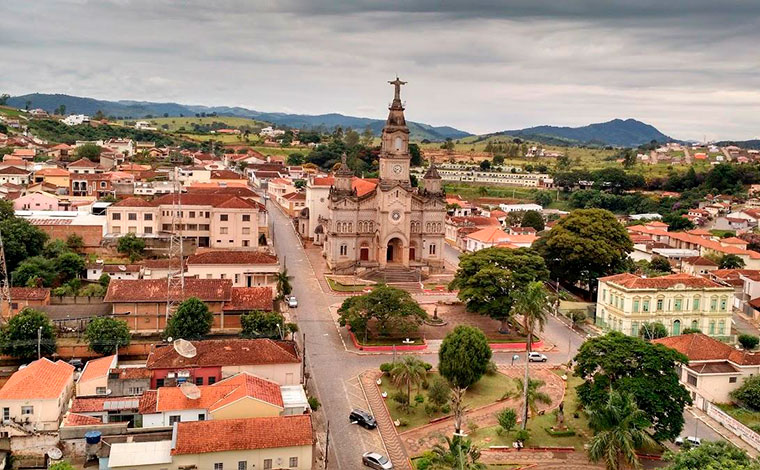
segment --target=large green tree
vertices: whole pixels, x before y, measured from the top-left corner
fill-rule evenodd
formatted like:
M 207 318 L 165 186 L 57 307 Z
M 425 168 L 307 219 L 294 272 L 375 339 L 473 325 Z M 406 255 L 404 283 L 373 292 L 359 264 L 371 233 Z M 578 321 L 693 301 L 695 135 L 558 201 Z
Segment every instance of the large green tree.
M 77 278 L 85 268 L 85 264 L 83 258 L 79 255 L 73 252 L 68 252 L 60 255 L 56 258 L 54 263 L 56 271 L 63 282 Z
M 591 407 L 587 411 L 589 418 L 589 425 L 594 432 L 594 436 L 590 440 L 588 450 L 589 459 L 594 462 L 603 461 L 607 470 L 618 470 L 627 465 L 637 469 L 641 467 L 636 451 L 646 444 L 653 444 L 653 440 L 646 430 L 650 425 L 647 414 L 638 408 L 633 397 L 629 394 L 611 391 L 606 400 Z
M 291 276 L 288 275 L 287 268 L 284 268 L 281 272 L 277 273 L 276 278 L 276 286 L 278 299 L 282 299 L 286 296 L 290 295 L 292 291 Z
M 118 252 L 128 256 L 131 262 L 141 258 L 145 248 L 145 242 L 143 239 L 139 238 L 133 233 L 129 233 L 120 237 L 117 242 L 117 250 Z
M 736 255 L 732 254 L 725 254 L 720 260 L 719 265 L 719 269 L 740 269 L 745 267 L 745 263 L 742 258 Z
M 0 222 L 0 231 L 2 235 L 7 267 L 8 271 L 12 271 L 18 266 L 20 262 L 30 257 L 36 256 L 41 254 L 48 238 L 47 234 L 25 220 L 13 217 Z
M 11 318 L 1 331 L 0 345 L 4 353 L 13 357 L 25 360 L 37 358 L 38 336 L 38 330 L 40 335 L 40 351 L 43 356 L 54 354 L 56 350 L 56 339 L 52 323 L 46 314 L 38 310 L 30 308 L 26 308 Z
M 104 355 L 110 355 L 115 353 L 118 347 L 128 346 L 131 341 L 130 329 L 125 321 L 120 320 L 108 317 L 96 317 L 88 325 L 85 331 L 85 338 L 88 343 L 89 348 L 96 353 Z
M 573 282 L 581 281 L 587 284 L 590 292 L 595 293 L 597 278 L 622 271 L 627 256 L 633 249 L 633 245 L 626 229 L 617 220 L 611 212 L 600 209 L 579 209 L 560 219 L 547 235 L 536 242 L 537 249 L 544 257 L 553 277 Z
M 467 310 L 488 316 L 501 322 L 500 331 L 507 331 L 508 324 L 516 313 L 513 309 L 516 293 L 525 288 L 530 282 L 548 279 L 548 271 L 542 258 L 535 252 L 527 248 L 511 249 L 494 247 L 461 256 L 457 272 L 449 287 L 459 290 L 458 297 L 466 302 Z
M 760 410 L 760 375 L 757 375 L 744 378 L 741 386 L 731 392 L 731 398 L 742 405 L 757 411 Z
M 439 372 L 449 383 L 452 388 L 452 404 L 454 409 L 455 425 L 456 432 L 460 433 L 463 420 L 464 410 L 463 398 L 467 388 L 478 382 L 486 372 L 492 356 L 492 352 L 485 334 L 478 328 L 465 325 L 459 325 L 446 335 L 439 349 Z
M 407 397 L 406 404 L 411 403 L 411 391 L 412 387 L 420 384 L 425 378 L 427 374 L 427 370 L 423 361 L 414 356 L 406 355 L 401 360 L 394 363 L 389 373 L 392 381 L 397 388 L 405 387 Z
M 201 339 L 210 332 L 213 321 L 213 314 L 209 310 L 205 303 L 195 297 L 191 297 L 181 303 L 174 314 L 170 317 L 165 330 L 164 336 L 176 339 L 196 340 Z
M 684 426 L 683 409 L 691 403 L 690 395 L 680 382 L 676 368 L 689 362 L 685 355 L 659 344 L 649 343 L 639 338 L 627 336 L 619 332 L 612 331 L 606 335 L 588 340 L 581 346 L 575 358 L 575 374 L 586 381 L 578 387 L 578 396 L 581 403 L 586 407 L 605 402 L 610 389 L 624 391 L 632 394 L 638 407 L 645 412 L 648 419 L 652 422 L 654 433 L 653 437 L 659 441 L 673 439 L 679 435 Z
M 521 227 L 531 227 L 539 232 L 545 229 L 545 223 L 543 217 L 539 212 L 535 211 L 526 211 L 523 215 L 521 223 Z
M 77 147 L 76 152 L 77 157 L 82 158 L 86 158 L 93 161 L 98 161 L 101 153 L 103 149 L 99 146 L 95 144 L 88 143 Z
M 382 336 L 396 330 L 407 333 L 415 331 L 427 316 L 426 312 L 418 304 L 409 293 L 403 290 L 385 285 L 378 285 L 370 293 L 345 299 L 338 311 L 339 315 L 339 322 L 341 326 L 349 325 L 355 334 L 361 334 L 366 343 L 372 323 L 375 322 Z
M 246 338 L 260 338 L 281 339 L 288 333 L 297 331 L 297 326 L 293 323 L 285 323 L 284 317 L 281 313 L 275 312 L 251 311 L 241 316 L 241 335 Z
M 760 460 L 751 457 L 743 450 L 725 441 L 704 442 L 698 447 L 693 447 L 676 452 L 666 452 L 663 459 L 671 463 L 664 470 L 760 470 Z
M 459 436 L 454 436 L 453 438 L 445 437 L 445 446 L 439 443 L 434 446 L 431 451 L 431 469 L 436 470 L 486 470 L 487 466 L 483 463 L 479 461 L 480 457 L 480 451 L 470 440 Z
M 55 265 L 53 260 L 39 256 L 35 256 L 22 261 L 11 274 L 12 284 L 15 286 L 23 286 L 34 287 L 38 286 L 51 287 L 56 277 Z

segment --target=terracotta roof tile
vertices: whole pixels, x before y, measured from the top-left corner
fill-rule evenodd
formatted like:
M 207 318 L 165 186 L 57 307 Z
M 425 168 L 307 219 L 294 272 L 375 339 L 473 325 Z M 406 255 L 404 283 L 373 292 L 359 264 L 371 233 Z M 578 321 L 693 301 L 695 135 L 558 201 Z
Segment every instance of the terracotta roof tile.
M 234 265 L 243 264 L 247 265 L 258 264 L 275 264 L 278 262 L 277 257 L 266 253 L 255 251 L 223 251 L 208 251 L 194 254 L 187 259 L 187 265 L 198 265 L 215 264 Z
M 273 291 L 271 287 L 232 287 L 231 300 L 223 306 L 223 310 L 228 311 L 242 311 L 246 312 L 254 310 L 273 311 Z
M 683 262 L 693 265 L 698 266 L 718 266 L 717 263 L 707 258 L 700 256 L 696 256 L 692 257 L 687 257 L 682 259 Z
M 78 160 L 69 164 L 68 167 L 71 168 L 95 168 L 99 166 L 100 165 L 86 158 L 82 158 Z
M 70 411 L 74 413 L 100 412 L 109 410 L 128 409 L 137 409 L 138 405 L 141 400 L 141 396 L 126 396 L 116 397 L 95 396 L 91 397 L 77 397 L 72 400 Z M 106 403 L 109 404 L 107 409 Z
M 666 289 L 675 287 L 677 285 L 683 285 L 687 288 L 721 288 L 722 286 L 708 279 L 683 273 L 651 278 L 640 277 L 629 273 L 623 273 L 610 276 L 599 278 L 599 280 L 614 284 L 631 289 Z
M 152 377 L 152 372 L 144 367 L 122 367 L 118 368 L 113 368 L 109 370 L 109 374 L 119 374 L 119 379 L 148 379 Z
M 37 399 L 53 399 L 59 397 L 69 383 L 73 379 L 74 367 L 62 361 L 53 362 L 46 358 L 42 358 L 31 363 L 26 367 L 15 372 L 9 379 L 0 391 L 0 400 Z
M 221 386 L 233 386 L 234 390 L 218 402 L 213 405 L 212 410 L 215 410 L 246 397 L 254 398 L 282 408 L 284 407 L 280 385 L 274 382 L 244 372 L 225 379 L 211 386 Z
M 165 279 L 144 279 L 134 280 L 112 279 L 103 302 L 165 302 L 167 297 L 167 283 Z M 185 278 L 184 299 L 196 297 L 205 302 L 213 301 L 217 302 L 230 300 L 231 296 L 232 281 L 228 279 L 199 279 Z M 181 295 L 178 291 L 175 296 L 179 297 Z
M 10 289 L 11 299 L 16 300 L 29 300 L 42 301 L 48 298 L 50 294 L 50 288 L 41 288 L 19 287 L 11 287 Z
M 138 197 L 129 197 L 111 205 L 114 207 L 152 207 L 153 205 L 152 203 L 142 198 Z
M 196 355 L 190 359 L 179 355 L 172 346 L 154 345 L 148 357 L 146 364 L 147 369 L 164 369 L 184 367 L 226 366 L 272 364 L 299 363 L 302 362 L 293 343 L 285 341 L 276 341 L 269 339 L 226 339 L 222 340 L 208 340 L 191 342 L 196 348 Z
M 11 175 L 26 175 L 30 174 L 30 171 L 24 170 L 13 166 L 9 166 L 4 168 L 0 168 L 0 174 Z
M 139 406 L 139 413 L 142 414 L 157 413 L 156 409 L 158 397 L 158 390 L 146 390 L 143 394 L 140 399 Z
M 116 365 L 116 355 L 110 355 L 112 356 L 101 357 L 101 358 L 89 360 L 86 364 L 77 382 L 80 383 L 93 379 L 107 376 L 109 369 Z
M 66 416 L 64 420 L 64 426 L 90 426 L 104 424 L 100 418 L 69 412 Z
M 286 416 L 240 419 L 181 422 L 177 425 L 176 445 L 171 455 L 197 454 L 217 452 L 286 447 L 311 446 L 313 442 L 311 415 Z

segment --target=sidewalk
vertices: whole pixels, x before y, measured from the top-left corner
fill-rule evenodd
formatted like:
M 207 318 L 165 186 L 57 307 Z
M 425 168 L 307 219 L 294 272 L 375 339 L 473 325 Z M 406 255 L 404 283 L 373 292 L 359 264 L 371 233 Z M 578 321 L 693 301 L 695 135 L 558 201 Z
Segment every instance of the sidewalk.
M 694 407 L 687 409 L 695 418 L 701 421 L 726 440 L 735 446 L 746 451 L 752 458 L 760 456 L 760 452 L 736 435 L 723 426 L 717 421 L 709 416 L 705 412 Z

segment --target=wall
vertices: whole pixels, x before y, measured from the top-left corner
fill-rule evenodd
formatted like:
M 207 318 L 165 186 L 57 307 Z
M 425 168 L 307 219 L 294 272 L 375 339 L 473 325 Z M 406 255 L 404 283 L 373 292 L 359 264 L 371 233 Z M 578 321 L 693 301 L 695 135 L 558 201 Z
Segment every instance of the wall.
M 204 409 L 192 409 L 190 410 L 181 410 L 167 411 L 159 413 L 147 414 L 142 415 L 143 417 L 143 428 L 162 427 L 170 426 L 169 421 L 170 416 L 180 416 L 180 421 L 183 422 L 198 421 L 199 414 L 202 414 L 207 417 L 207 411 Z
M 87 225 L 34 225 L 39 229 L 48 234 L 49 238 L 55 240 L 61 240 L 65 241 L 71 234 L 76 234 L 82 237 L 85 247 L 99 247 L 102 240 L 103 230 L 103 226 Z
M 184 368 L 176 369 L 176 370 L 189 370 L 190 374 L 188 381 L 195 383 L 196 378 L 203 378 L 203 383 L 200 385 L 210 385 L 209 378 L 213 378 L 215 382 L 219 382 L 223 377 L 222 368 L 217 366 L 213 366 L 211 367 Z M 169 372 L 174 372 L 175 369 L 155 369 L 154 368 L 150 386 L 152 390 L 158 387 L 157 380 L 160 379 L 164 379 L 168 382 L 167 376 Z
M 280 270 L 279 263 L 273 264 L 239 265 L 216 265 L 202 264 L 196 265 L 188 264 L 186 276 L 202 279 L 233 279 L 233 287 L 248 287 L 247 281 L 247 277 L 251 276 L 251 286 L 269 286 L 273 288 L 273 295 L 276 295 L 276 276 Z
M 251 374 L 277 383 L 280 385 L 296 385 L 301 383 L 301 373 L 302 367 L 301 363 L 294 363 L 292 364 L 252 365 L 244 366 L 223 366 L 221 370 L 222 377 L 226 378 L 241 372 L 247 372 Z
M 212 419 L 223 419 L 252 418 L 261 417 L 271 417 L 283 415 L 283 409 L 277 406 L 249 397 L 247 397 L 211 412 Z
M 190 455 L 179 455 L 174 457 L 170 468 L 177 468 L 181 466 L 196 465 L 198 469 L 213 469 L 215 463 L 223 463 L 224 469 L 237 469 L 239 461 L 247 461 L 247 469 L 264 469 L 264 459 L 272 459 L 272 468 L 291 468 L 297 470 L 310 470 L 312 466 L 312 446 L 303 446 L 301 447 L 288 447 L 269 449 L 238 451 L 218 452 Z M 292 467 L 288 466 L 290 457 L 298 457 L 298 467 Z
M 760 451 L 760 435 L 727 414 L 711 403 L 707 403 L 706 413 L 734 434 L 749 444 L 756 449 Z
M 76 385 L 76 396 L 93 396 L 97 395 L 97 388 L 100 387 L 107 388 L 108 383 L 107 374 L 100 377 L 97 377 L 83 382 L 79 380 Z

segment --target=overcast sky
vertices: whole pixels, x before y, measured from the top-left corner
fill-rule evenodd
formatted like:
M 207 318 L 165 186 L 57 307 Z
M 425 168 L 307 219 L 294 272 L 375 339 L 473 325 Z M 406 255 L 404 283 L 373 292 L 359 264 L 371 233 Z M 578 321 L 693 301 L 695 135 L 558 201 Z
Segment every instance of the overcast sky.
M 408 119 L 481 133 L 546 124 L 575 126 L 629 116 L 652 124 L 668 135 L 684 139 L 721 138 L 744 139 L 760 137 L 760 2 L 753 0 L 466 0 L 334 0 L 250 0 L 228 1 L 192 0 L 0 0 L 0 91 L 15 95 L 33 92 L 61 93 L 115 100 L 173 101 L 188 104 L 243 106 L 258 110 L 315 114 L 331 112 L 383 118 L 393 90 L 386 82 L 398 75 L 409 83 L 403 90 Z

